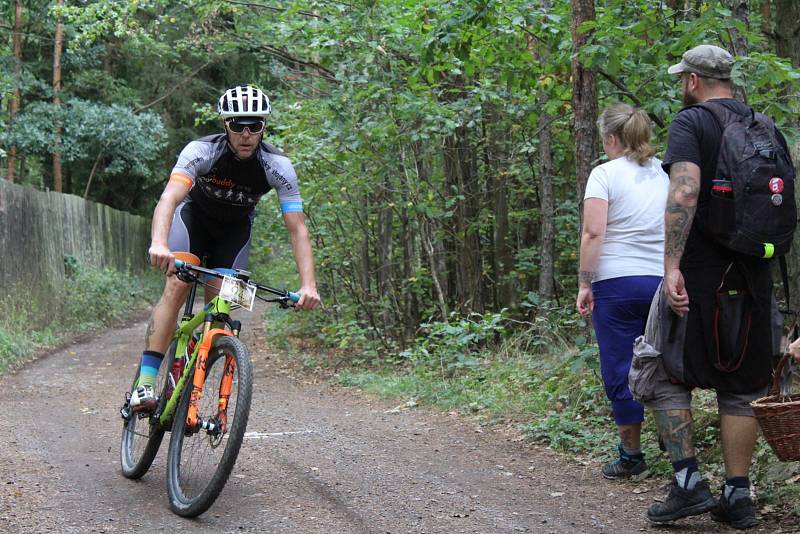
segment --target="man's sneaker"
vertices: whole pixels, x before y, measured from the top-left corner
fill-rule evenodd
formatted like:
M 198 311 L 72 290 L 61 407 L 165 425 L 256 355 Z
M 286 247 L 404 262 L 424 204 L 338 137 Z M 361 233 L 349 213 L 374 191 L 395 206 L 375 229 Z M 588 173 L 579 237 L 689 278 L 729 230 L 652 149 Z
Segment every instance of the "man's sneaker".
M 130 404 L 134 412 L 151 412 L 155 411 L 157 404 L 157 400 L 154 394 L 153 387 L 147 383 L 136 388 L 131 397 Z
M 711 511 L 712 520 L 727 523 L 737 529 L 747 529 L 757 526 L 759 522 L 755 515 L 755 511 L 752 500 L 748 497 L 741 497 L 730 503 L 724 496 L 720 496 L 717 507 Z
M 708 482 L 704 480 L 699 481 L 692 490 L 687 490 L 680 487 L 673 478 L 667 498 L 663 503 L 657 502 L 651 505 L 647 512 L 648 519 L 653 523 L 661 523 L 670 522 L 685 517 L 702 514 L 715 508 L 717 504 L 709 489 Z
M 628 460 L 619 458 L 611 462 L 602 466 L 602 473 L 604 477 L 608 479 L 627 478 L 635 482 L 643 480 L 650 475 L 649 468 L 644 459 L 636 460 Z
M 634 458 L 625 453 L 621 445 L 619 447 L 619 457 L 615 460 L 602 466 L 602 474 L 606 479 L 628 478 L 635 482 L 643 480 L 650 475 L 649 467 L 642 456 Z

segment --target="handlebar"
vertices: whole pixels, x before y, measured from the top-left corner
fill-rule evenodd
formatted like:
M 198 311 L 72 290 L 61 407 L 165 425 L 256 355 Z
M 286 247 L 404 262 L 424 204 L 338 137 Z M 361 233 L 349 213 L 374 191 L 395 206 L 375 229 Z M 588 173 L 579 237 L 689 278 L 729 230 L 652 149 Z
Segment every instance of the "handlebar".
M 251 284 L 262 290 L 290 301 L 296 303 L 301 299 L 298 293 L 277 289 L 254 282 L 249 279 L 249 272 L 236 269 L 234 277 Z M 226 275 L 215 270 L 193 265 L 181 260 L 175 259 L 175 268 L 180 271 L 192 271 L 222 279 Z

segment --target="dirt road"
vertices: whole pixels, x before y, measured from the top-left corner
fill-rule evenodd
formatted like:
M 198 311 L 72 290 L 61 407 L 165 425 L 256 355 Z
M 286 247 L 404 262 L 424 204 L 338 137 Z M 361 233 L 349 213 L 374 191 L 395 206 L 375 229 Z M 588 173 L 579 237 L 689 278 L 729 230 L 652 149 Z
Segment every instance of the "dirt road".
M 647 524 L 643 514 L 664 481 L 651 481 L 638 485 L 607 481 L 598 476 L 598 465 L 580 466 L 544 449 L 533 448 L 508 429 L 482 429 L 471 419 L 419 410 L 392 410 L 393 406 L 347 390 L 300 377 L 266 349 L 266 343 L 258 331 L 243 335 L 254 355 L 255 391 L 247 437 L 231 478 L 217 503 L 197 520 L 182 519 L 168 511 L 164 467 L 168 435 L 151 471 L 139 481 L 126 480 L 119 474 L 118 451 L 121 423 L 117 410 L 137 361 L 145 324 L 107 332 L 42 357 L 0 380 L 0 529 L 4 532 L 181 532 L 401 533 L 622 532 L 662 531 Z M 726 532 L 706 516 L 681 523 L 676 532 Z M 760 532 L 779 532 L 778 524 L 766 522 Z

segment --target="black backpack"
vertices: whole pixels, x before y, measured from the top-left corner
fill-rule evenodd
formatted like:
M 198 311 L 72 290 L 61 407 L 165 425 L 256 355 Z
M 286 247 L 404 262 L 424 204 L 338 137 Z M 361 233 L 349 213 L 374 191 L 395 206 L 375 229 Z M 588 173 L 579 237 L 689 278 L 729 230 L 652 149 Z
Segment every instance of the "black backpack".
M 795 171 L 790 157 L 778 139 L 774 123 L 770 118 L 751 109 L 742 116 L 720 103 L 710 101 L 696 105 L 712 113 L 722 130 L 722 136 L 717 165 L 717 171 L 705 219 L 701 219 L 701 229 L 726 248 L 751 256 L 766 258 L 784 255 L 790 249 L 797 220 L 797 212 L 794 193 L 795 187 Z

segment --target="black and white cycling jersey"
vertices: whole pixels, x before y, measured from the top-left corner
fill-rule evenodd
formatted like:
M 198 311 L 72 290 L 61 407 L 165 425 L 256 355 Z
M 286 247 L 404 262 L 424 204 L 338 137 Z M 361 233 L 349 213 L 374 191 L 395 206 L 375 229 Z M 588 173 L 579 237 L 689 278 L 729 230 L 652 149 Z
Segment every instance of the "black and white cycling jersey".
M 298 187 L 296 174 L 290 160 L 276 148 L 262 141 L 252 158 L 243 161 L 236 158 L 228 145 L 226 135 L 216 134 L 192 141 L 182 150 L 170 176 L 170 180 L 177 180 L 189 186 L 189 199 L 208 216 L 221 221 L 230 221 L 246 219 L 254 209 L 260 198 L 272 188 L 277 192 L 282 213 L 303 212 L 302 201 Z

